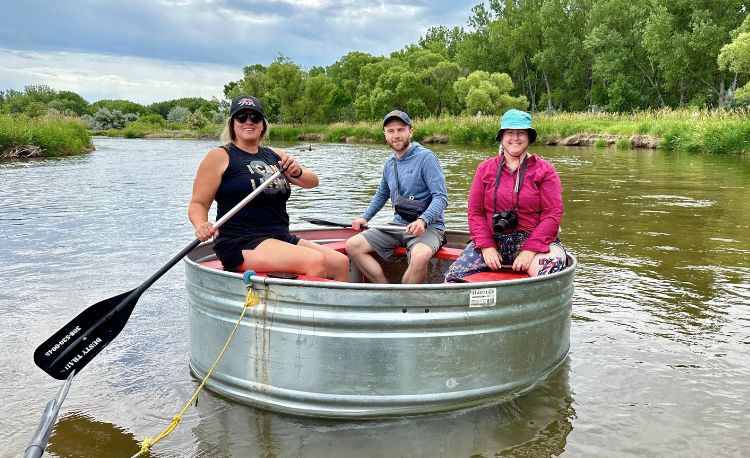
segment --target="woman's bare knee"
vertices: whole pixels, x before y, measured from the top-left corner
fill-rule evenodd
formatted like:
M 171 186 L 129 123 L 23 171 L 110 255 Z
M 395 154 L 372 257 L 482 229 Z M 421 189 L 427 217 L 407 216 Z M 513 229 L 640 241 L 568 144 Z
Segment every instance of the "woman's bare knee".
M 321 253 L 310 249 L 301 259 L 301 263 L 305 274 L 309 276 L 313 276 L 325 278 L 327 275 L 326 261 L 325 256 Z

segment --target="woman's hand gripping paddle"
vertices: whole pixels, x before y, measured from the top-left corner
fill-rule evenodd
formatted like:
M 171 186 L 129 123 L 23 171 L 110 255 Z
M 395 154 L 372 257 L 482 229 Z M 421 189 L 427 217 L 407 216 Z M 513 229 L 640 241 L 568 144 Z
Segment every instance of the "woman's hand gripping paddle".
M 72 371 L 78 373 L 120 333 L 125 326 L 140 296 L 158 279 L 202 242 L 196 238 L 140 286 L 132 290 L 99 302 L 87 308 L 38 347 L 34 354 L 34 360 L 37 366 L 56 379 L 64 381 Z M 214 224 L 217 229 L 286 171 L 283 168 L 276 172 Z

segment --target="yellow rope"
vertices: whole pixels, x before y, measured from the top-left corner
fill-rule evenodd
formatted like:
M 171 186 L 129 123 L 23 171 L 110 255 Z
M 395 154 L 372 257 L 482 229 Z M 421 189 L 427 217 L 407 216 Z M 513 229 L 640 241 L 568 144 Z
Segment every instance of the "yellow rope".
M 171 423 L 155 438 L 148 437 L 142 441 L 141 450 L 130 458 L 135 458 L 144 454 L 150 451 L 151 447 L 166 437 L 174 431 L 178 425 L 186 411 L 196 398 L 199 393 L 202 389 L 223 356 L 236 332 L 247 310 L 260 302 L 260 297 L 252 291 L 251 285 L 248 285 L 248 290 L 242 312 L 236 324 L 219 355 L 188 402 L 185 405 L 178 415 L 174 416 Z

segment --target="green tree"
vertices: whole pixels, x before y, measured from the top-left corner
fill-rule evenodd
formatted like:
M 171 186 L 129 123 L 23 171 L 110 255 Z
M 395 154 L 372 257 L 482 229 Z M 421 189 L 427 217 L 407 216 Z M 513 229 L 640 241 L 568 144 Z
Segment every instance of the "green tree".
M 583 41 L 585 37 L 585 28 L 580 25 L 585 24 L 588 0 L 547 0 L 541 7 L 539 14 L 539 29 L 541 33 L 541 46 L 531 58 L 531 63 L 540 72 L 543 94 L 539 98 L 539 109 L 543 106 L 548 111 L 568 109 L 577 110 L 584 110 L 590 105 L 588 101 L 591 57 L 583 48 Z
M 682 105 L 689 103 L 701 106 L 707 105 L 722 104 L 725 96 L 726 76 L 719 68 L 716 60 L 706 56 L 718 56 L 722 46 L 727 43 L 731 30 L 739 26 L 742 16 L 736 13 L 745 8 L 746 2 L 739 0 L 717 0 L 710 2 L 699 0 L 661 0 L 648 17 L 644 29 L 643 44 L 651 60 L 657 64 L 662 73 L 667 100 L 670 105 Z
M 729 44 L 726 45 L 722 48 L 717 60 L 720 68 L 734 72 L 738 74 L 750 75 L 750 32 L 742 32 Z M 750 102 L 750 82 L 735 91 L 734 95 L 738 101 Z
M 469 32 L 466 32 L 461 41 L 456 44 L 455 62 L 463 69 L 474 70 L 483 70 L 489 72 L 500 71 L 502 66 L 507 60 L 508 56 L 504 54 L 499 41 L 495 40 L 496 36 L 491 33 L 490 29 L 495 22 L 492 13 L 485 7 L 484 3 L 478 3 L 472 9 L 472 14 L 468 20 Z
M 457 101 L 453 86 L 460 74 L 460 67 L 456 63 L 445 61 L 441 61 L 433 68 L 426 70 L 426 79 L 435 92 L 435 97 L 436 103 L 433 112 L 434 115 L 439 115 L 445 111 L 449 111 L 455 106 Z
M 210 100 L 199 97 L 184 97 L 186 98 L 181 98 L 164 101 L 151 104 L 148 108 L 153 112 L 160 113 L 166 120 L 169 113 L 175 106 L 181 106 L 188 109 L 189 112 L 200 110 L 203 114 L 208 116 L 211 112 L 216 110 L 221 104 L 215 97 Z
M 445 26 L 442 25 L 434 27 L 429 27 L 424 37 L 420 37 L 418 42 L 419 46 L 432 52 L 440 54 L 448 59 L 454 59 L 457 53 L 459 44 L 464 38 L 466 34 L 462 27 L 454 27 L 451 29 Z
M 490 73 L 483 71 L 474 71 L 466 77 L 459 78 L 454 84 L 454 91 L 465 108 L 464 113 L 471 115 L 481 112 L 485 114 L 496 114 L 511 108 L 527 109 L 528 102 L 524 96 L 512 97 L 507 93 L 515 87 L 510 76 L 504 73 Z
M 335 89 L 335 86 L 330 77 L 324 74 L 319 74 L 315 76 L 310 76 L 306 79 L 305 84 L 303 100 L 303 118 L 305 123 L 323 123 L 333 121 L 335 116 L 332 97 Z
M 607 106 L 614 111 L 625 111 L 656 106 L 661 107 L 666 106 L 662 91 L 661 73 L 656 63 L 652 61 L 643 45 L 644 27 L 654 5 L 648 0 L 597 0 L 593 4 L 589 20 L 591 24 L 596 24 L 588 33 L 584 42 L 585 49 L 593 54 L 592 78 L 604 87 L 605 100 L 593 100 L 594 104 Z
M 356 118 L 355 105 L 355 101 L 357 97 L 357 91 L 360 84 L 362 69 L 366 66 L 383 60 L 383 57 L 376 57 L 366 53 L 355 51 L 347 54 L 327 68 L 327 74 L 335 86 L 334 92 L 331 95 L 331 100 L 332 120 L 350 120 Z
M 101 108 L 105 108 L 111 111 L 116 110 L 125 113 L 131 113 L 140 116 L 154 112 L 145 106 L 128 100 L 118 99 L 103 99 L 90 104 L 90 112 L 95 112 Z
M 423 81 L 416 73 L 409 71 L 401 72 L 398 83 L 395 88 L 395 105 L 391 108 L 400 108 L 408 112 L 410 116 L 419 117 L 427 117 L 430 113 L 430 106 L 434 106 L 437 99 L 435 90 Z M 382 113 L 385 114 L 387 110 Z
M 265 103 L 265 96 L 268 89 L 266 84 L 267 76 L 267 68 L 260 64 L 243 67 L 243 78 L 236 82 L 229 83 L 225 85 L 224 94 L 229 99 L 239 95 L 248 95 L 255 96 Z
M 51 103 L 56 103 L 56 109 L 63 113 L 72 112 L 79 116 L 89 112 L 90 104 L 78 94 L 70 91 L 59 91 Z
M 274 62 L 269 65 L 267 72 L 267 77 L 269 92 L 266 97 L 273 109 L 269 117 L 272 121 L 288 123 L 300 123 L 303 119 L 302 95 L 304 90 L 304 74 L 300 66 L 287 57 L 279 55 Z

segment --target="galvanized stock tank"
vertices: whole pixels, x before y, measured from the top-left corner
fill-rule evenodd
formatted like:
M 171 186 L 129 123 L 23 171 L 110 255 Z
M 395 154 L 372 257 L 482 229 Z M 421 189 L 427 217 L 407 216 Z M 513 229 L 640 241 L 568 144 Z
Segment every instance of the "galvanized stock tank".
M 253 288 L 261 295 L 261 303 L 248 311 L 224 357 L 206 384 L 211 390 L 237 401 L 266 409 L 300 415 L 339 418 L 368 418 L 437 412 L 485 403 L 528 390 L 562 362 L 568 353 L 575 258 L 569 257 L 567 270 L 543 277 L 476 283 L 407 285 L 328 282 L 253 277 Z M 224 272 L 201 263 L 215 258 L 210 244 L 203 244 L 186 257 L 186 278 L 189 307 L 189 336 L 190 368 L 196 376 L 203 378 L 214 361 L 242 312 L 246 291 L 241 273 Z M 298 236 L 323 243 L 347 238 L 354 233 L 350 230 L 315 229 L 295 231 Z M 468 239 L 467 233 L 454 231 L 448 233 L 448 246 L 463 247 Z M 432 271 L 443 272 L 451 262 L 433 262 Z

